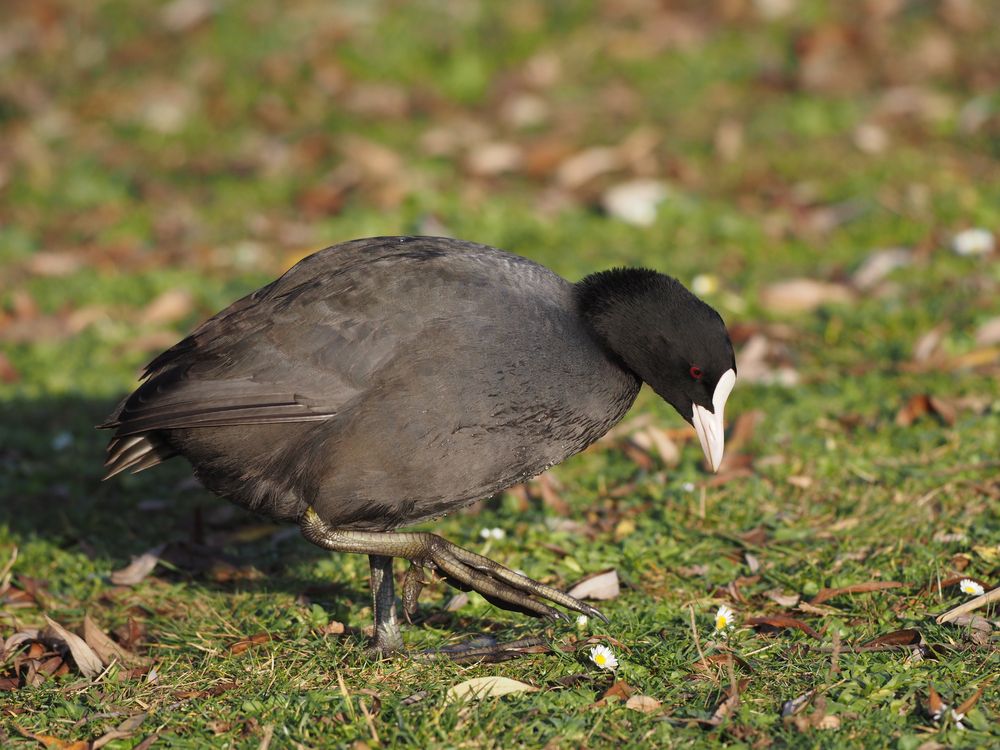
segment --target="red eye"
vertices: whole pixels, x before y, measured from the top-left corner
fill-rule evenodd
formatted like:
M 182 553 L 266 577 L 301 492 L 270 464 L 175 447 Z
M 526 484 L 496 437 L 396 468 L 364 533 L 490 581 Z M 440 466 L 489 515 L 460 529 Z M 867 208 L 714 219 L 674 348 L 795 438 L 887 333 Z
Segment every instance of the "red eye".
M 692 378 L 699 381 L 702 377 L 702 370 L 697 366 L 691 365 L 689 372 Z

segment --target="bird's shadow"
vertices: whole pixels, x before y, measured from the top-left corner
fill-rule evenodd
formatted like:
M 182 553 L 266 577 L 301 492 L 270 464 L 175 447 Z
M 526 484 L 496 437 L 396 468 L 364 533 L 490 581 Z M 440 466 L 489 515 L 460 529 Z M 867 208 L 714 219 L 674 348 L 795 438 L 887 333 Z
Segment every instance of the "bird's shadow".
M 186 580 L 209 591 L 263 595 L 280 591 L 323 607 L 333 619 L 346 620 L 359 608 L 370 604 L 367 585 L 301 575 L 332 554 L 307 543 L 292 525 L 268 530 L 269 521 L 207 492 L 193 478 L 188 463 L 178 458 L 152 470 L 102 481 L 104 452 L 110 433 L 96 429 L 118 401 L 71 396 L 4 401 L 0 434 L 0 541 L 24 547 L 38 540 L 67 551 L 82 553 L 109 571 L 121 569 L 142 553 L 164 544 L 156 576 L 168 580 Z M 472 618 L 442 609 L 454 590 L 440 584 L 424 594 L 414 622 L 459 633 L 494 631 L 508 624 L 485 617 Z

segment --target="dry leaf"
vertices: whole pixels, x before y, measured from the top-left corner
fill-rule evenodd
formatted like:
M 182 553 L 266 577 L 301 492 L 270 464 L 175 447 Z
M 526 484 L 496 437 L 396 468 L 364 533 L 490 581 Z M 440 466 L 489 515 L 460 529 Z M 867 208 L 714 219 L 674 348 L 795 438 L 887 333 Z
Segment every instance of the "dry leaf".
M 912 252 L 903 248 L 891 248 L 876 251 L 869 255 L 852 276 L 852 282 L 855 287 L 863 291 L 870 289 L 875 286 L 894 270 L 907 266 L 912 262 Z
M 97 750 L 112 741 L 118 739 L 123 739 L 132 736 L 145 720 L 147 715 L 146 713 L 141 713 L 129 717 L 115 728 L 107 732 L 92 743 L 92 750 Z
M 799 604 L 800 598 L 799 594 L 786 594 L 777 589 L 773 589 L 763 592 L 765 596 L 781 606 L 792 608 Z
M 1000 344 L 1000 316 L 988 320 L 984 323 L 976 330 L 975 337 L 975 343 L 980 347 L 992 346 Z
M 616 568 L 596 573 L 585 578 L 578 582 L 568 591 L 568 595 L 579 599 L 608 600 L 616 598 L 620 595 L 619 577 Z
M 644 713 L 649 713 L 657 711 L 661 706 L 661 702 L 651 697 L 643 695 L 633 695 L 625 702 L 625 707 L 634 710 Z
M 808 312 L 828 304 L 845 304 L 851 302 L 854 296 L 850 288 L 842 284 L 827 282 L 804 278 L 798 278 L 773 283 L 766 286 L 760 291 L 760 303 L 770 312 L 782 314 Z
M 602 204 L 608 214 L 625 222 L 636 226 L 647 227 L 652 225 L 656 219 L 658 206 L 669 196 L 667 185 L 659 180 L 641 179 L 618 184 L 608 189 L 602 197 Z
M 129 565 L 112 573 L 109 580 L 116 585 L 129 586 L 135 586 L 151 573 L 159 561 L 159 557 L 166 545 L 161 544 L 148 550 L 138 557 L 134 557 Z
M 49 617 L 44 616 L 48 626 L 47 630 L 51 630 L 54 638 L 63 642 L 69 649 L 75 663 L 82 674 L 90 679 L 102 673 L 103 668 L 101 660 L 93 650 L 82 638 L 67 630 Z
M 143 311 L 141 317 L 142 322 L 149 325 L 161 325 L 176 322 L 185 316 L 192 310 L 194 303 L 193 297 L 189 291 L 181 289 L 171 289 L 162 293 L 150 302 Z
M 488 697 L 496 697 L 514 693 L 535 692 L 538 688 L 526 683 L 500 676 L 488 676 L 469 679 L 450 688 L 445 696 L 448 702 L 459 700 L 476 700 Z
M 90 750 L 91 744 L 86 741 L 72 741 L 62 740 L 51 735 L 37 734 L 28 731 L 14 724 L 14 728 L 24 737 L 38 741 L 46 748 L 53 750 Z
M 916 629 L 900 629 L 877 637 L 862 644 L 860 648 L 880 646 L 918 645 L 921 641 L 922 637 L 920 631 Z
M 86 614 L 83 625 L 83 638 L 98 656 L 104 666 L 108 666 L 113 660 L 117 660 L 124 665 L 129 666 L 146 665 L 152 661 L 139 656 L 125 649 L 116 643 L 97 626 L 90 616 Z
M 830 599 L 841 595 L 859 593 L 866 593 L 888 589 L 902 587 L 904 584 L 894 581 L 873 581 L 837 588 L 825 588 L 820 590 L 815 597 L 812 598 L 809 603 L 813 605 L 817 605 Z
M 230 652 L 235 655 L 240 654 L 252 647 L 267 643 L 273 639 L 270 633 L 262 632 L 236 642 L 232 644 L 228 647 Z
M 746 619 L 746 624 L 755 627 L 768 627 L 776 629 L 797 629 L 818 640 L 822 640 L 820 634 L 810 626 L 804 622 L 793 617 L 782 615 L 775 615 L 766 617 L 751 617 Z
M 622 680 L 616 680 L 604 693 L 600 699 L 594 703 L 594 707 L 606 706 L 610 698 L 616 698 L 625 701 L 632 697 L 635 691 L 634 688 Z

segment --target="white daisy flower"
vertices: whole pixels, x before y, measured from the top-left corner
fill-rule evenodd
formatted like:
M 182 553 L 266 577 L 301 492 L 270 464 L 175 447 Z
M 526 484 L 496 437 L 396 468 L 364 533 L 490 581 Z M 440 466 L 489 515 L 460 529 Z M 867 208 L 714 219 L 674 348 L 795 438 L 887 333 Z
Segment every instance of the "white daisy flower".
M 579 629 L 585 629 L 588 625 L 589 621 L 589 617 L 584 614 L 580 614 L 576 619 L 576 624 Z
M 962 592 L 971 596 L 980 596 L 984 594 L 984 589 L 982 585 L 970 579 L 962 579 L 959 585 Z
M 505 538 L 506 534 L 504 530 L 498 527 L 492 528 L 482 528 L 479 535 L 485 540 L 501 540 Z
M 690 482 L 686 482 L 681 486 L 684 491 L 689 493 L 695 491 L 695 485 Z
M 700 296 L 704 296 L 714 294 L 719 288 L 719 282 L 718 277 L 710 274 L 699 274 L 694 277 L 691 284 L 691 291 Z
M 715 631 L 722 631 L 734 627 L 735 617 L 734 611 L 726 605 L 721 605 L 718 609 L 715 616 Z
M 963 722 L 964 717 L 965 719 L 965 714 L 958 712 L 953 708 L 951 711 L 951 716 L 955 726 L 957 729 L 964 730 L 965 728 Z
M 590 651 L 590 657 L 594 664 L 600 668 L 606 670 L 614 670 L 618 665 L 617 659 L 611 650 L 607 647 L 603 645 L 596 645 Z

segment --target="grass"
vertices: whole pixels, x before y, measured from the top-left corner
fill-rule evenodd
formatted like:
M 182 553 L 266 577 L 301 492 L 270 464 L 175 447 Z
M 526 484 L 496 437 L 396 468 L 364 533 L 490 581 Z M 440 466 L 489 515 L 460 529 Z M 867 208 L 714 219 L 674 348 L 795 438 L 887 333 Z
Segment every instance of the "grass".
M 778 21 L 697 4 L 666 12 L 596 3 L 415 4 L 223 3 L 201 22 L 173 31 L 155 6 L 110 0 L 86 5 L 49 2 L 20 7 L 3 39 L 0 172 L 0 338 L 7 375 L 0 387 L 0 566 L 16 548 L 12 584 L 39 592 L 27 608 L 0 599 L 0 638 L 50 617 L 76 628 L 87 612 L 108 632 L 134 621 L 143 633 L 138 649 L 155 660 L 155 680 L 115 666 L 94 683 L 71 674 L 0 693 L 0 745 L 36 747 L 20 730 L 67 739 L 94 739 L 132 715 L 146 713 L 140 728 L 106 746 L 127 749 L 154 734 L 168 747 L 346 747 L 738 747 L 983 747 L 998 743 L 997 638 L 975 644 L 968 628 L 936 624 L 933 617 L 964 597 L 937 584 L 958 574 L 998 583 L 1000 412 L 997 362 L 974 332 L 999 312 L 1000 263 L 950 253 L 950 235 L 972 225 L 1000 230 L 996 11 L 982 3 L 971 22 L 929 3 L 907 3 L 888 20 L 805 1 Z M 479 551 L 483 526 L 507 530 L 488 550 L 497 560 L 557 586 L 613 566 L 627 586 L 603 607 L 611 624 L 547 625 L 494 609 L 476 595 L 456 613 L 443 610 L 452 592 L 432 585 L 405 636 L 411 649 L 432 648 L 485 631 L 504 639 L 540 634 L 567 648 L 594 638 L 613 646 L 621 664 L 618 677 L 663 705 L 648 715 L 600 699 L 613 680 L 589 664 L 585 647 L 488 666 L 371 659 L 359 631 L 371 622 L 365 559 L 312 550 L 291 530 L 270 527 L 196 488 L 183 461 L 101 484 L 103 436 L 92 429 L 133 385 L 138 367 L 202 319 L 269 279 L 310 250 L 358 236 L 431 231 L 442 224 L 450 233 L 531 256 L 570 278 L 616 264 L 650 264 L 690 283 L 699 273 L 717 276 L 721 288 L 710 295 L 742 344 L 756 331 L 777 344 L 800 377 L 795 388 L 740 382 L 729 403 L 730 421 L 760 412 L 736 451 L 746 471 L 706 476 L 696 444 L 684 441 L 678 465 L 635 461 L 618 438 L 554 468 L 566 518 L 536 496 L 506 494 L 426 527 Z M 913 262 L 855 301 L 782 315 L 761 292 L 795 275 L 843 283 L 876 248 L 909 247 Z M 665 178 L 671 190 L 652 227 L 633 227 L 594 209 L 606 184 L 636 176 Z M 655 134 L 648 153 L 578 189 L 560 188 L 552 164 L 589 147 L 620 144 L 639 131 Z M 820 632 L 736 630 L 725 640 L 712 634 L 712 614 L 725 602 L 743 617 L 791 614 Z M 543 689 L 464 705 L 443 700 L 451 685 L 497 673 Z M 536 166 L 482 176 L 467 166 L 478 142 L 515 143 Z M 180 553 L 133 589 L 110 585 L 109 573 L 167 539 Z M 899 581 L 897 589 L 837 596 L 812 611 L 790 610 L 764 595 L 774 589 L 809 600 L 823 589 L 875 581 Z M 921 393 L 952 403 L 981 398 L 950 421 L 928 414 L 903 427 L 896 416 Z M 846 647 L 904 628 L 916 628 L 931 649 L 852 652 Z M 924 712 L 932 687 L 953 706 L 984 690 L 961 730 Z M 645 391 L 632 413 L 670 430 L 682 425 L 671 409 Z M 543 100 L 543 120 L 519 125 L 506 114 L 519 93 Z M 889 143 L 875 154 L 858 148 L 856 129 L 867 122 L 883 128 Z M 928 365 L 913 363 L 918 341 L 939 325 L 944 339 Z M 487 135 L 432 148 L 434 129 L 462 132 L 470 122 Z M 722 121 L 737 123 L 744 145 L 728 157 L 717 143 Z M 746 666 L 698 668 L 699 652 L 739 655 Z M 710 726 L 734 679 L 746 679 L 736 707 Z M 189 296 L 157 318 L 149 302 L 178 288 Z M 782 704 L 812 691 L 812 704 L 783 720 Z M 229 646 L 260 632 L 272 639 L 235 655 Z M 334 620 L 348 626 L 345 635 L 322 634 Z

